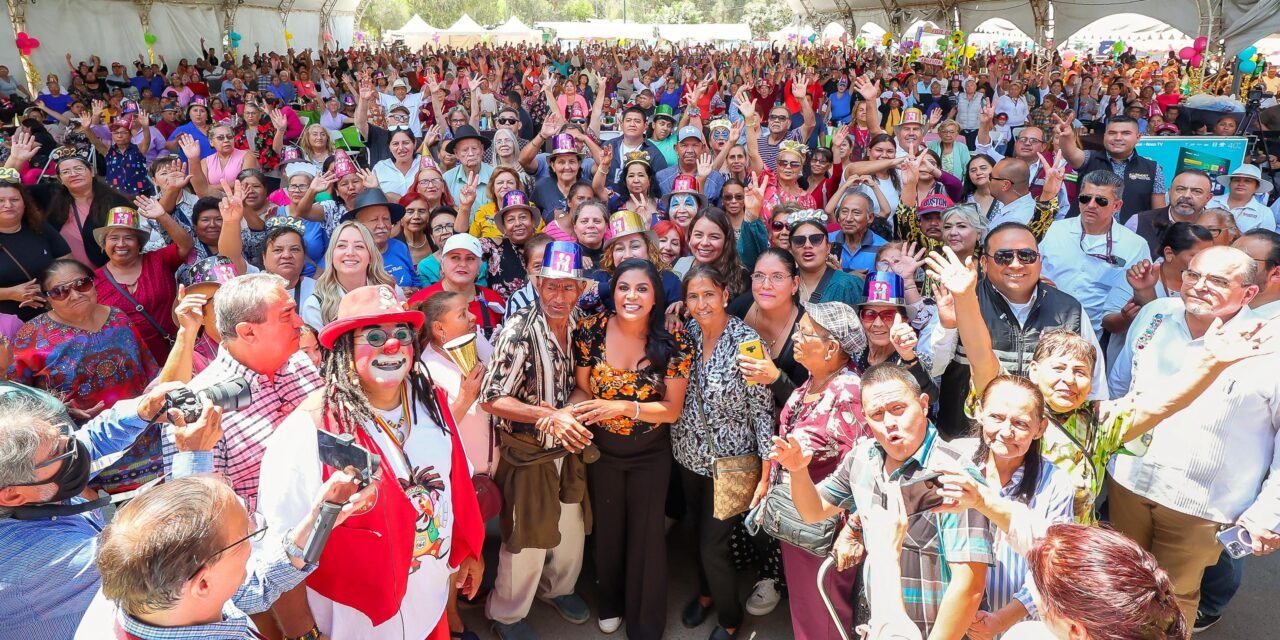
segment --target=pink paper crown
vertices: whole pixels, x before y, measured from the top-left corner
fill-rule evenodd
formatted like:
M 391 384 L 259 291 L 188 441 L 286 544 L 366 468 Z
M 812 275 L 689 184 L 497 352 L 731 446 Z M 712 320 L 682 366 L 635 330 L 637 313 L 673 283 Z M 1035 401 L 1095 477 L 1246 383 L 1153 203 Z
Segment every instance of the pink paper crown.
M 300 150 L 297 146 L 289 145 L 284 148 L 282 154 L 281 161 L 285 162 L 301 160 L 302 155 Z
M 438 165 L 431 155 L 425 153 L 421 156 L 420 163 L 420 169 L 430 169 L 439 172 L 439 167 Z
M 339 150 L 335 152 L 334 173 L 334 180 L 339 180 L 346 176 L 351 175 L 356 173 L 356 165 L 344 151 Z
M 514 190 L 506 193 L 503 197 L 503 207 L 504 209 L 515 206 L 529 206 L 525 192 Z

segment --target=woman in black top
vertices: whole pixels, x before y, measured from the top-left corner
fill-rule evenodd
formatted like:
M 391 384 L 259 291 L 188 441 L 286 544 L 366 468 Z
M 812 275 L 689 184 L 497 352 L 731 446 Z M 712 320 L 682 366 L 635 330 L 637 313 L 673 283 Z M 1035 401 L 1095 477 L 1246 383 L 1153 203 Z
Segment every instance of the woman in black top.
M 70 251 L 62 237 L 47 223 L 31 195 L 20 182 L 17 170 L 4 168 L 0 170 L 0 313 L 14 315 L 26 322 L 44 312 L 45 300 L 36 276 L 44 271 L 54 260 L 68 255 Z
M 773 396 L 775 411 L 780 411 L 794 390 L 808 378 L 808 371 L 794 360 L 792 338 L 796 325 L 804 312 L 798 301 L 799 271 L 794 256 L 778 248 L 770 248 L 761 254 L 750 277 L 751 291 L 740 296 L 731 303 L 729 309 L 731 314 L 742 319 L 760 335 L 769 358 L 761 360 L 740 356 L 739 362 L 748 381 L 768 385 Z

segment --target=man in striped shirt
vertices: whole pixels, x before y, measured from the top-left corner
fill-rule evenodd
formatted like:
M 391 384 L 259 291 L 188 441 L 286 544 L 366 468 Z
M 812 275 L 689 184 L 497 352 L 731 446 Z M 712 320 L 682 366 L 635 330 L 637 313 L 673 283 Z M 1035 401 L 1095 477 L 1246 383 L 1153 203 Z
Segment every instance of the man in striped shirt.
M 309 358 L 299 351 L 299 332 L 302 325 L 294 298 L 287 293 L 285 280 L 273 274 L 261 273 L 241 276 L 221 286 L 215 299 L 216 324 L 221 336 L 221 344 L 216 358 L 192 380 L 189 386 L 196 391 L 236 379 L 249 380 L 252 396 L 250 406 L 226 414 L 222 421 L 224 436 L 211 453 L 214 469 L 229 479 L 235 492 L 243 498 L 251 511 L 256 503 L 260 463 L 266 437 L 312 392 L 322 387 L 318 373 Z M 168 474 L 175 451 L 171 429 L 166 429 L 164 448 L 165 469 Z

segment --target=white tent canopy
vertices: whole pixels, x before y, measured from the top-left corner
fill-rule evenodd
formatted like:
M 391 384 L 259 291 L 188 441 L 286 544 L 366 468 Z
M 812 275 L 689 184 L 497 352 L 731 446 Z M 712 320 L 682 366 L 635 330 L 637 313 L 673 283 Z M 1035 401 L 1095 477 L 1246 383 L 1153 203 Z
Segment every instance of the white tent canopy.
M 1032 7 L 1032 3 L 1040 3 L 1053 14 L 1054 38 L 1062 43 L 1100 18 L 1120 13 L 1135 13 L 1159 19 L 1189 36 L 1199 35 L 1202 19 L 1200 7 L 1208 4 L 1194 0 L 1130 0 L 1121 4 L 1111 0 L 1076 0 L 1057 2 L 1050 0 L 959 0 L 953 5 L 959 14 L 962 29 L 968 30 L 994 16 L 999 16 L 1034 39 L 1038 32 Z M 850 20 L 855 24 L 870 22 L 885 26 L 894 25 L 886 6 L 891 6 L 898 25 L 904 25 L 916 20 L 929 20 L 941 25 L 950 24 L 950 12 L 944 4 L 931 0 L 901 0 L 888 4 L 875 0 L 786 0 L 792 10 L 803 19 Z M 1228 55 L 1232 55 L 1280 29 L 1280 0 L 1221 0 L 1221 14 L 1214 17 L 1222 24 L 1221 35 L 1226 41 Z M 1127 28 L 1116 33 L 1122 40 Z
M 589 20 L 585 22 L 536 22 L 535 26 L 552 31 L 559 41 L 576 42 L 591 40 L 623 40 L 643 42 L 650 42 L 660 38 L 674 42 L 745 42 L 751 40 L 750 26 L 744 23 L 707 24 L 661 24 L 625 22 L 610 20 Z
M 455 47 L 467 47 L 479 45 L 490 32 L 482 27 L 466 14 L 463 14 L 452 26 L 440 33 L 440 43 Z
M 537 43 L 542 41 L 542 36 L 540 31 L 531 28 L 525 25 L 517 16 L 513 15 L 504 23 L 491 31 L 494 44 L 500 45 L 528 43 Z
M 66 70 L 64 55 L 69 52 L 74 60 L 81 60 L 97 53 L 108 66 L 113 61 L 126 62 L 146 53 L 140 5 L 130 0 L 41 0 L 25 4 L 26 28 L 30 36 L 41 40 L 41 47 L 32 53 L 32 60 L 40 74 L 56 73 L 65 79 Z M 320 50 L 325 26 L 331 37 L 329 48 L 352 46 L 355 32 L 355 15 L 365 0 L 294 0 L 286 21 L 282 22 L 280 0 L 244 0 L 237 8 L 232 29 L 241 35 L 240 54 L 252 53 L 256 45 L 264 51 L 283 51 L 288 48 Z M 195 59 L 203 37 L 206 46 L 222 50 L 222 0 L 154 0 L 149 13 L 149 32 L 156 36 L 154 52 L 165 57 L 172 67 L 182 58 Z M 7 37 L 0 37 L 0 57 L 17 77 L 26 80 L 13 37 L 11 32 Z M 286 45 L 285 30 L 294 36 Z M 329 14 L 323 14 L 326 5 L 332 5 Z
M 427 24 L 419 15 L 415 15 L 399 29 L 387 31 L 384 35 L 384 39 L 403 41 L 406 46 L 413 50 L 417 50 L 433 38 L 440 30 Z

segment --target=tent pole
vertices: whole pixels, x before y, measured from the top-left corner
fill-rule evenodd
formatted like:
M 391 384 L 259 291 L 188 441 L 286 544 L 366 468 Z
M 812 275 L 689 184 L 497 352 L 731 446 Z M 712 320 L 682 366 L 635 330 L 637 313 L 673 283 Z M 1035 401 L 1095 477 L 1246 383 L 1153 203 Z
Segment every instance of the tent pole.
M 18 34 L 27 30 L 25 12 L 27 0 L 6 0 L 13 34 L 16 40 Z M 40 76 L 36 68 L 27 55 L 23 55 L 19 52 L 20 57 L 26 78 L 27 87 L 32 100 L 39 94 L 38 89 L 40 81 Z
M 221 7 L 223 44 L 224 53 L 232 53 L 234 58 L 235 50 L 231 42 L 230 34 L 234 31 L 235 21 L 235 17 L 239 4 L 238 0 L 223 0 Z
M 132 0 L 137 9 L 140 23 L 144 33 L 144 38 L 150 31 L 150 23 L 149 18 L 153 3 L 153 0 Z M 147 44 L 148 64 L 154 64 L 155 60 L 155 55 L 152 45 Z M 205 52 L 201 51 L 201 57 L 203 57 Z
M 338 0 L 324 0 L 321 9 L 321 36 L 322 44 L 321 46 L 322 50 L 327 49 L 328 42 L 334 39 L 331 26 L 332 14 Z

